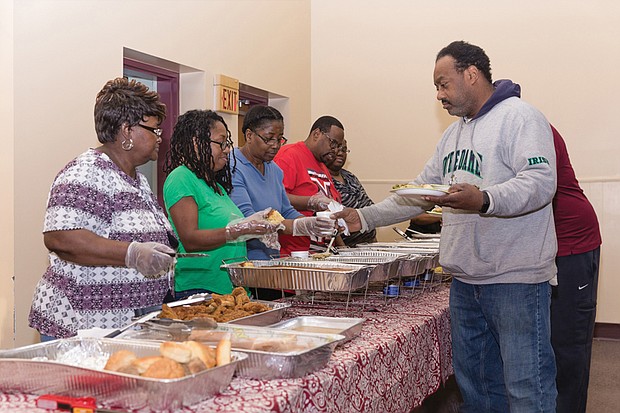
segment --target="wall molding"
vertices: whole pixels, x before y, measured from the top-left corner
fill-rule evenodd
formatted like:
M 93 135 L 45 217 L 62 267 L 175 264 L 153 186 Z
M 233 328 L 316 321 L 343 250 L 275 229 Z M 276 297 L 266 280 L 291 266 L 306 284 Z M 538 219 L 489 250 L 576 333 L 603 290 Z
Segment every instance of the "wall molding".
M 620 340 L 620 324 L 614 323 L 608 323 L 596 322 L 594 330 L 594 337 L 596 338 L 609 339 Z

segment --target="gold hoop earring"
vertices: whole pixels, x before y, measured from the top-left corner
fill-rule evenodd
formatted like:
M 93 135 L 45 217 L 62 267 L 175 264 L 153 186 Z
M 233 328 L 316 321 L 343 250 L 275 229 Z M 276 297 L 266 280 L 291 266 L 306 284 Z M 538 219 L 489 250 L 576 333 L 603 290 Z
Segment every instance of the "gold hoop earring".
M 123 141 L 121 144 L 122 149 L 126 151 L 130 151 L 134 146 L 132 138 L 128 138 L 130 139 L 123 140 Z

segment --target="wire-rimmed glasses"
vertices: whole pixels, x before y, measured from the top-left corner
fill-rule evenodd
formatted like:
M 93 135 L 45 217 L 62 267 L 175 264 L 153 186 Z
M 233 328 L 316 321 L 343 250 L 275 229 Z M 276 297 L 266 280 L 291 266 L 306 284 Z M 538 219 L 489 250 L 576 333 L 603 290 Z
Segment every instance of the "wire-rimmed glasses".
M 324 136 L 328 138 L 330 144 L 330 148 L 335 152 L 337 152 L 342 151 L 344 147 L 345 149 L 345 143 L 341 144 L 337 141 L 329 136 L 329 134 L 322 132 Z M 348 149 L 346 149 L 345 153 L 348 153 Z
M 287 140 L 288 139 L 283 136 L 279 138 L 274 137 L 270 138 L 266 138 L 262 136 L 255 131 L 251 131 L 255 134 L 266 144 L 272 146 L 281 146 L 285 144 L 286 144 Z

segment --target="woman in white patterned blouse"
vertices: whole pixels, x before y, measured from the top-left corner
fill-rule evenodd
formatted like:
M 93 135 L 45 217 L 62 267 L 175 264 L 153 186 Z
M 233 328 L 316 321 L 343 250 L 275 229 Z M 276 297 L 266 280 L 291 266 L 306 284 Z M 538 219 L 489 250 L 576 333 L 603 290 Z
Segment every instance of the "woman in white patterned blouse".
M 165 117 L 165 105 L 160 102 L 159 95 L 140 83 L 121 78 L 108 81 L 97 96 L 94 109 L 96 133 L 101 146 L 88 150 L 67 164 L 56 177 L 50 190 L 44 224 L 44 242 L 49 251 L 50 264 L 36 287 L 29 317 L 29 325 L 40 332 L 42 340 L 75 336 L 78 330 L 91 328 L 116 329 L 130 323 L 135 311 L 162 304 L 169 288 L 168 272 L 172 264 L 176 238 L 146 179 L 136 168 L 150 160 L 157 160 L 162 131 L 160 125 Z

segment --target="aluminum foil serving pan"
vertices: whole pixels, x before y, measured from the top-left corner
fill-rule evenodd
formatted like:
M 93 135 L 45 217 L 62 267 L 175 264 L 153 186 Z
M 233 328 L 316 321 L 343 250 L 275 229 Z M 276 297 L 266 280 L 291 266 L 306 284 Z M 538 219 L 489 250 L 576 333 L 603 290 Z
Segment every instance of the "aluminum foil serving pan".
M 261 326 L 269 325 L 280 321 L 283 317 L 287 308 L 292 305 L 289 303 L 280 303 L 262 300 L 249 300 L 250 303 L 262 304 L 267 309 L 264 311 L 226 321 L 226 322 L 235 324 Z M 147 324 L 159 324 L 168 325 L 172 323 L 179 323 L 187 325 L 190 327 L 204 327 L 203 325 L 205 320 L 200 317 L 193 320 L 182 320 L 170 318 L 160 318 L 156 317 L 147 322 Z M 205 308 L 206 307 L 202 301 L 198 303 L 189 304 L 183 307 Z M 173 303 L 167 304 L 175 309 L 179 308 Z M 234 313 L 234 307 L 229 310 Z M 198 311 L 195 315 L 201 315 Z M 205 301 L 212 297 L 208 296 Z M 205 315 L 210 315 L 205 312 Z
M 223 334 L 230 333 L 233 350 L 240 351 L 247 355 L 247 359 L 240 361 L 236 370 L 237 376 L 259 379 L 294 378 L 300 377 L 324 367 L 328 362 L 335 347 L 344 340 L 345 336 L 338 334 L 305 333 L 271 328 L 236 325 L 222 323 L 215 329 L 193 329 L 179 340 L 194 340 L 209 344 L 215 344 L 219 341 Z M 141 338 L 145 340 L 161 340 L 161 331 L 147 329 L 142 332 Z
M 344 336 L 346 341 L 350 340 L 356 336 L 361 332 L 362 326 L 365 319 L 361 318 L 328 317 L 320 316 L 300 316 L 291 319 L 285 320 L 270 326 L 270 328 L 294 331 L 298 331 L 311 333 L 334 334 L 339 334 Z
M 332 255 L 325 258 L 326 261 L 339 262 L 363 265 L 372 265 L 374 267 L 370 274 L 369 282 L 381 282 L 397 276 L 401 261 L 407 258 L 408 254 L 399 252 L 395 252 L 372 250 L 361 250 L 354 248 L 348 249 L 340 249 L 337 255 Z
M 249 357 L 238 364 L 236 376 L 258 379 L 297 378 L 322 368 L 327 364 L 336 346 L 346 338 L 342 335 L 336 334 L 307 333 L 279 330 L 270 328 L 220 324 L 216 330 L 193 330 L 188 339 L 204 342 L 208 344 L 215 343 L 219 340 L 222 334 L 231 333 L 232 349 L 244 352 Z
M 224 264 L 221 267 L 227 270 L 233 284 L 247 287 L 281 289 L 340 292 L 356 290 L 366 286 L 371 271 L 374 267 L 361 265 L 322 261 L 299 261 L 283 259 L 266 261 L 257 260 L 240 263 Z
M 184 406 L 193 405 L 222 391 L 228 386 L 239 363 L 247 359 L 247 355 L 233 351 L 231 363 L 177 379 L 155 379 L 102 370 L 110 354 L 120 350 L 130 350 L 140 357 L 159 355 L 159 343 L 114 339 L 72 338 L 47 342 L 0 352 L 0 387 L 5 392 L 15 392 L 35 394 L 55 394 L 76 397 L 94 396 L 100 404 L 109 408 L 136 409 L 149 408 L 156 411 L 170 412 L 177 411 Z

